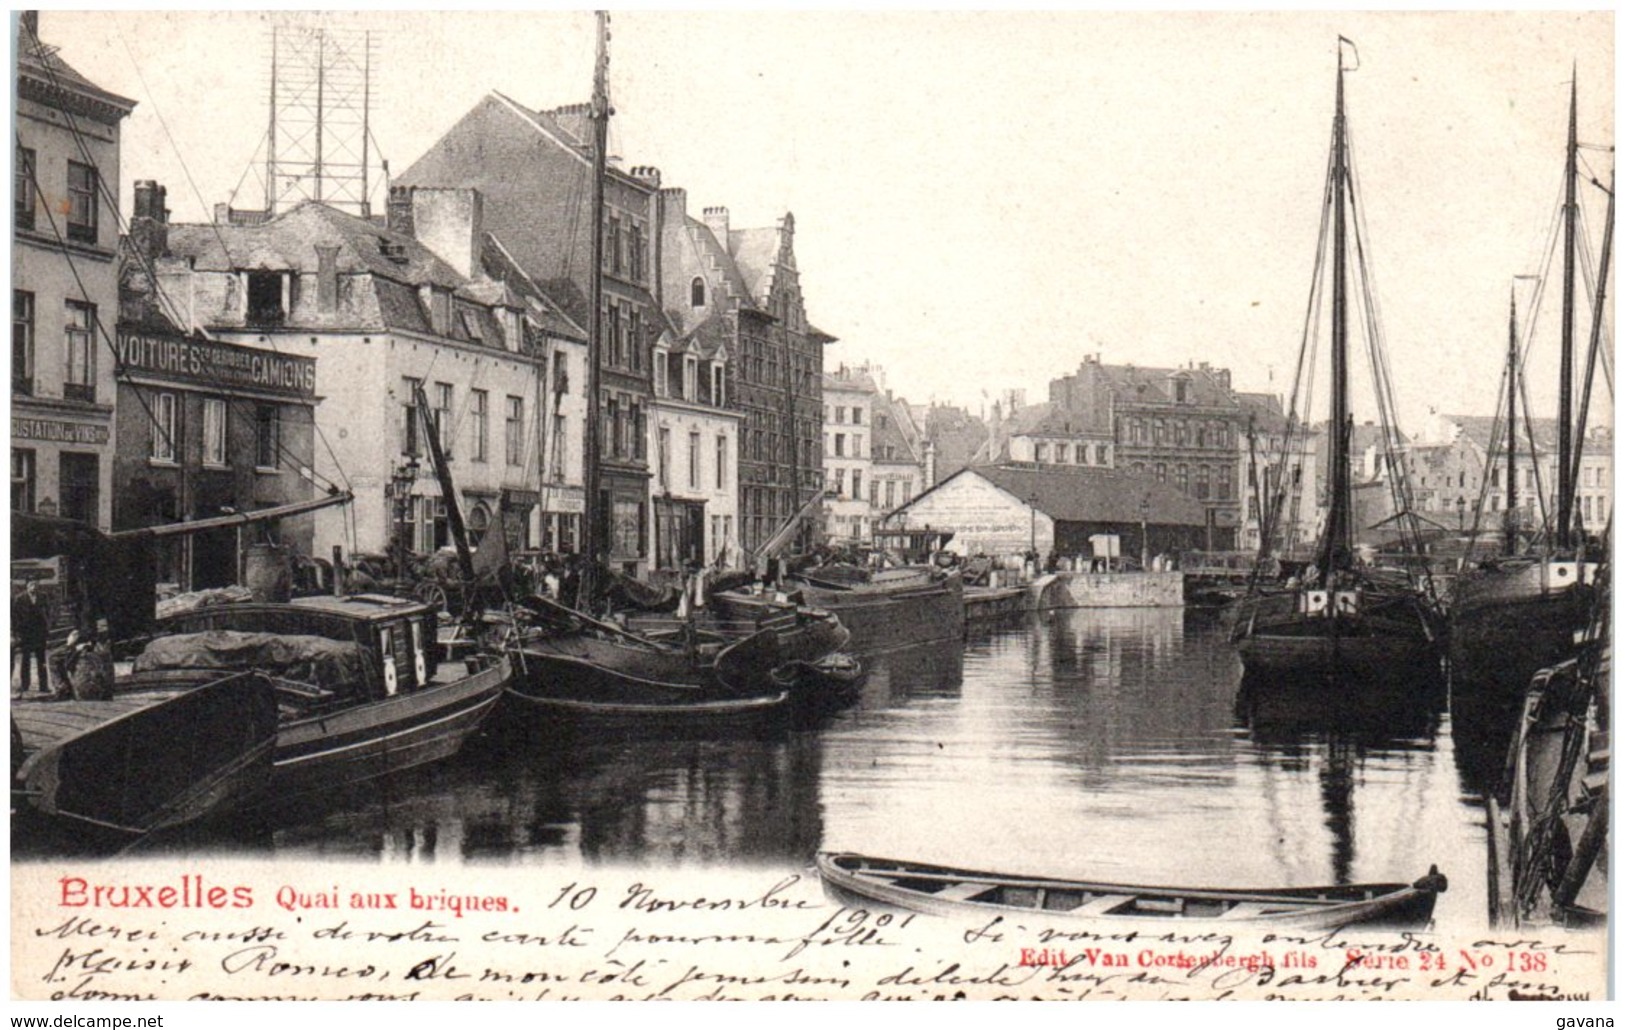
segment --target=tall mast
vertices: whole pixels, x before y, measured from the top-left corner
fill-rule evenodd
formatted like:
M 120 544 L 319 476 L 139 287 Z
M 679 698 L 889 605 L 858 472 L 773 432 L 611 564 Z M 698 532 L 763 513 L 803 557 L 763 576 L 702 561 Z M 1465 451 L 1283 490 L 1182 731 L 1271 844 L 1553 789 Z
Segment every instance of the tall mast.
M 600 495 L 601 422 L 599 416 L 599 384 L 602 355 L 602 291 L 604 182 L 606 171 L 607 130 L 610 113 L 607 72 L 608 64 L 609 19 L 606 11 L 598 11 L 597 17 L 597 50 L 590 115 L 593 130 L 592 155 L 589 303 L 589 341 L 586 376 L 587 411 L 584 456 L 583 540 L 587 561 L 583 571 L 578 603 L 587 603 L 594 594 L 600 558 L 607 560 L 607 542 L 604 538 L 605 521 Z
M 1573 518 L 1573 487 L 1571 469 L 1572 406 L 1574 353 L 1576 228 L 1578 212 L 1576 194 L 1577 166 L 1577 83 L 1572 79 L 1565 172 L 1563 263 L 1563 295 L 1558 424 L 1558 481 L 1556 543 L 1560 549 L 1570 546 Z
M 1333 234 L 1332 361 L 1331 431 L 1332 435 L 1329 510 L 1324 550 L 1321 559 L 1322 568 L 1328 573 L 1348 566 L 1352 555 L 1350 477 L 1351 426 L 1349 416 L 1347 352 L 1347 261 L 1346 214 L 1347 168 L 1342 51 L 1341 41 L 1338 50 L 1338 69 L 1334 123 L 1333 188 Z
M 1517 547 L 1517 522 L 1516 509 L 1518 504 L 1516 454 L 1518 353 L 1516 323 L 1516 299 L 1514 286 L 1510 291 L 1509 335 L 1507 377 L 1507 457 L 1506 464 L 1507 486 L 1507 501 L 1504 525 L 1504 552 L 1509 555 L 1515 554 Z

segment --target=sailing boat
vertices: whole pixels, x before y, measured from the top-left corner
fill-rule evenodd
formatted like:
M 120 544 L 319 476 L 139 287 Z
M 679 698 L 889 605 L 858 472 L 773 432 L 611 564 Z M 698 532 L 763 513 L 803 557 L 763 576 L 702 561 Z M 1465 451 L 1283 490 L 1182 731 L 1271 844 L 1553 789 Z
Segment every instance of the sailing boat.
M 598 487 L 601 421 L 589 417 L 585 429 L 584 552 L 589 558 L 579 593 L 580 612 L 541 598 L 524 599 L 513 611 L 515 626 L 508 645 L 520 672 L 509 691 L 522 705 L 570 722 L 716 725 L 720 722 L 776 717 L 787 709 L 793 690 L 774 681 L 773 671 L 791 662 L 815 663 L 840 649 L 849 635 L 832 613 L 808 610 L 791 612 L 779 618 L 735 623 L 684 619 L 667 631 L 641 632 L 588 614 L 602 574 L 595 557 L 608 553 L 603 537 L 607 524 Z M 608 15 L 598 11 L 598 48 L 590 113 L 592 129 L 591 275 L 589 279 L 589 344 L 586 393 L 596 398 L 603 346 L 602 295 L 604 189 L 608 122 Z
M 1586 626 L 1592 606 L 1597 563 L 1586 560 L 1585 545 L 1575 527 L 1581 450 L 1592 375 L 1588 369 L 1578 424 L 1571 413 L 1574 391 L 1575 307 L 1578 201 L 1577 87 L 1571 84 L 1562 226 L 1563 290 L 1555 525 L 1537 550 L 1521 554 L 1516 514 L 1518 508 L 1517 413 L 1520 357 L 1514 304 L 1508 351 L 1505 468 L 1507 495 L 1503 554 L 1464 573 L 1456 582 L 1451 611 L 1450 657 L 1455 683 L 1467 692 L 1507 701 L 1518 699 L 1535 673 L 1573 655 L 1575 634 Z M 1611 190 L 1589 347 L 1593 369 L 1599 345 L 1610 260 L 1614 208 Z
M 1355 199 L 1344 104 L 1343 40 L 1340 36 L 1332 157 L 1322 214 L 1321 254 L 1329 244 L 1331 263 L 1331 405 L 1327 518 L 1314 563 L 1300 580 L 1277 592 L 1254 591 L 1239 603 L 1231 636 L 1248 674 L 1256 680 L 1308 683 L 1415 683 L 1437 673 L 1439 666 L 1434 614 L 1425 593 L 1414 587 L 1407 574 L 1367 569 L 1355 563 L 1351 470 L 1352 419 L 1349 413 L 1348 333 L 1348 235 Z M 1407 512 L 1402 468 L 1390 457 L 1390 481 L 1403 522 Z M 1381 364 L 1374 362 L 1378 396 L 1385 418 L 1391 413 L 1392 397 L 1380 375 Z M 1318 301 L 1321 265 L 1317 259 L 1314 300 Z M 1362 289 L 1370 291 L 1370 283 L 1362 276 Z M 1305 332 L 1306 350 L 1312 334 Z

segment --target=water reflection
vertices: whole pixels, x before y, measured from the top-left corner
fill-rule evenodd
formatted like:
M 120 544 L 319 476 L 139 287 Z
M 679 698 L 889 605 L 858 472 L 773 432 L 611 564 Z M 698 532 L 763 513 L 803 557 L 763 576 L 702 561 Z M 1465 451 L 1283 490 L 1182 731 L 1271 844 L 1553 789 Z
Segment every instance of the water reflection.
M 1316 692 L 1263 690 L 1248 681 L 1215 616 L 1197 612 L 1143 609 L 1067 611 L 974 628 L 962 647 L 935 645 L 872 655 L 859 701 L 814 729 L 785 726 L 746 734 L 625 737 L 530 728 L 507 711 L 454 762 L 296 806 L 190 846 L 290 859 L 341 858 L 397 863 L 469 862 L 510 866 L 586 863 L 747 863 L 802 869 L 821 847 L 1010 871 L 1203 886 L 1260 886 L 1415 879 L 1437 862 L 1453 881 L 1437 910 L 1439 920 L 1483 921 L 1483 825 L 1475 784 L 1484 780 L 1495 745 L 1436 691 L 1416 691 L 1396 707 Z

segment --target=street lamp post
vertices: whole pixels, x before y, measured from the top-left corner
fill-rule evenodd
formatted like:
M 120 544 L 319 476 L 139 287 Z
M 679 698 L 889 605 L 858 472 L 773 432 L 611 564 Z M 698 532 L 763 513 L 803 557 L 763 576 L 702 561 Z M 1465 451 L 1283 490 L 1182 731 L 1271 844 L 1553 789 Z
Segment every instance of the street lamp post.
M 395 561 L 397 578 L 403 582 L 406 577 L 406 566 L 409 547 L 406 537 L 406 522 L 407 506 L 410 502 L 410 491 L 419 471 L 416 459 L 410 457 L 392 468 L 390 483 L 395 519 Z
M 1149 569 L 1150 565 L 1149 546 L 1147 528 L 1147 523 L 1149 512 L 1149 496 L 1142 497 L 1140 505 L 1141 553 L 1141 561 L 1142 571 Z
M 1036 577 L 1040 570 L 1036 542 L 1036 495 L 1030 495 L 1028 499 L 1030 514 L 1030 531 L 1029 558 L 1031 565 L 1031 576 Z

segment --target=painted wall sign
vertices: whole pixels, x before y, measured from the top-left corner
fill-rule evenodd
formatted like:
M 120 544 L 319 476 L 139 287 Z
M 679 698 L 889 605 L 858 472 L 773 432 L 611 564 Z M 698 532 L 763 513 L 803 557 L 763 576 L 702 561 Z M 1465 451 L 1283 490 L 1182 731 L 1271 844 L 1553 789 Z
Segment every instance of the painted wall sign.
M 314 397 L 316 359 L 308 357 L 280 354 L 228 343 L 200 339 L 119 332 L 116 347 L 121 370 L 219 388 L 242 387 L 304 397 Z
M 56 420 L 13 416 L 12 420 L 11 433 L 13 439 L 34 440 L 79 445 L 99 446 L 106 445 L 110 439 L 109 427 L 105 425 L 70 422 Z

